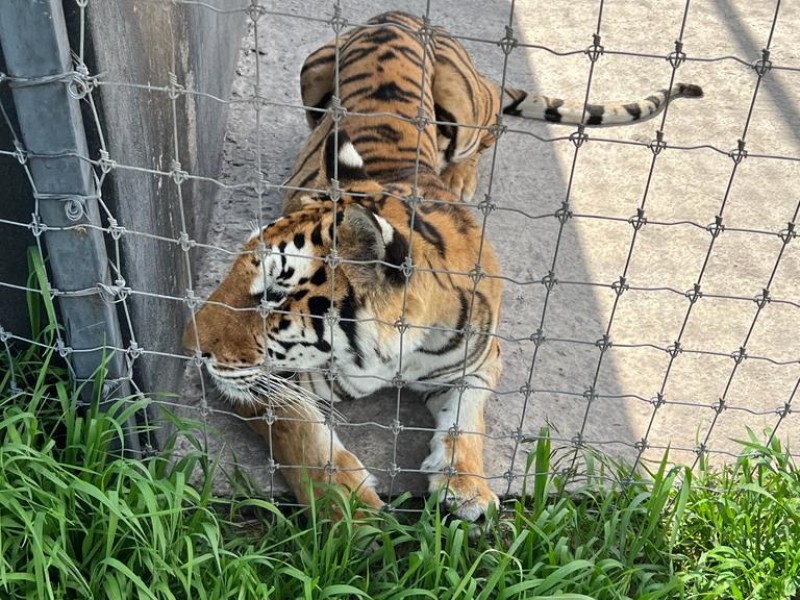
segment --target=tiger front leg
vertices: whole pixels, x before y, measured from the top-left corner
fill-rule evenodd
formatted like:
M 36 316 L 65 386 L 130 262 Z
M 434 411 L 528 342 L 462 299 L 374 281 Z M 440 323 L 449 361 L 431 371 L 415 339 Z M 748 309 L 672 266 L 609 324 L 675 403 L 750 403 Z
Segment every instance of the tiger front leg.
M 364 505 L 378 509 L 384 505 L 374 488 L 374 479 L 357 457 L 346 449 L 336 434 L 324 424 L 324 417 L 316 410 L 305 409 L 300 411 L 296 408 L 285 411 L 277 410 L 274 419 L 267 420 L 263 418 L 266 411 L 262 406 L 240 406 L 237 411 L 248 419 L 248 423 L 265 441 L 272 449 L 273 459 L 282 467 L 281 471 L 299 503 L 310 505 L 309 487 L 317 497 L 329 485 L 340 487 L 345 494 L 355 493 Z
M 485 477 L 483 456 L 485 427 L 484 416 L 484 406 L 491 392 L 485 388 L 494 386 L 494 381 L 489 386 L 483 376 L 467 376 L 464 380 L 468 386 L 463 392 L 454 387 L 439 393 L 435 392 L 428 396 L 426 403 L 436 419 L 436 431 L 430 443 L 431 453 L 423 462 L 421 470 L 429 472 L 429 492 L 440 494 L 440 499 L 445 502 L 458 517 L 468 521 L 474 521 L 485 515 L 490 505 L 499 506 L 498 498 L 490 488 Z
M 444 184 L 457 196 L 462 200 L 467 201 L 471 200 L 475 193 L 477 188 L 477 171 L 480 158 L 480 154 L 475 154 L 460 162 L 447 164 L 440 176 Z

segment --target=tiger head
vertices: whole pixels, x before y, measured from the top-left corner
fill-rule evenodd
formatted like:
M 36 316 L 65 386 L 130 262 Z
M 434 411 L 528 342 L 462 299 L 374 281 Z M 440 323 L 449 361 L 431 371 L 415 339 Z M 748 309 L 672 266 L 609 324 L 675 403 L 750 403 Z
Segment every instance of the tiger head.
M 338 180 L 343 191 L 337 203 L 325 195 L 305 197 L 299 209 L 265 226 L 251 236 L 226 277 L 186 326 L 183 338 L 186 350 L 203 355 L 209 373 L 222 392 L 232 400 L 252 399 L 251 388 L 265 367 L 284 372 L 297 372 L 322 368 L 337 357 L 332 354 L 331 339 L 339 339 L 343 348 L 355 329 L 356 313 L 364 306 L 401 298 L 405 281 L 401 267 L 409 252 L 407 232 L 401 231 L 377 212 L 384 196 L 382 186 L 366 176 L 360 156 L 344 134 L 339 133 L 339 153 L 333 153 L 334 135 L 328 137 L 322 159 L 326 173 L 332 172 L 333 155 L 338 154 Z

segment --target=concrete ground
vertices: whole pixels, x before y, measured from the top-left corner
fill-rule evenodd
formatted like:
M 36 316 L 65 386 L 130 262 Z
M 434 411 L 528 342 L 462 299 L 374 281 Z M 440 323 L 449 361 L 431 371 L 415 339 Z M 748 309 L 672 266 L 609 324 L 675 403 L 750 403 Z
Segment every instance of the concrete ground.
M 732 59 L 683 63 L 676 80 L 701 84 L 707 96 L 699 101 L 682 100 L 670 106 L 663 133 L 669 147 L 655 158 L 647 145 L 654 139 L 659 120 L 622 128 L 589 131 L 589 137 L 634 142 L 626 145 L 590 140 L 577 151 L 568 139 L 547 143 L 535 138 L 566 138 L 574 129 L 508 118 L 509 132 L 499 141 L 493 175 L 490 155 L 481 164 L 480 201 L 489 188 L 498 209 L 489 218 L 488 233 L 499 253 L 507 283 L 501 327 L 506 368 L 496 398 L 488 407 L 487 472 L 499 494 L 509 490 L 505 472 L 513 472 L 511 491 L 519 491 L 529 442 L 515 443 L 516 434 L 534 435 L 547 423 L 562 447 L 578 439 L 627 460 L 656 460 L 670 444 L 674 461 L 692 462 L 701 443 L 716 461 L 738 450 L 734 440 L 775 428 L 800 376 L 800 240 L 784 245 L 779 235 L 798 214 L 800 166 L 800 71 L 772 70 L 763 79 L 746 132 L 747 116 L 757 79 L 753 69 Z M 267 182 L 283 181 L 307 132 L 299 98 L 299 71 L 304 57 L 332 34 L 327 24 L 267 15 L 259 21 L 257 51 L 252 25 L 244 42 L 231 99 L 252 97 L 258 61 L 261 96 L 291 106 L 268 106 L 258 117 L 250 104 L 232 104 L 221 181 L 234 189 L 221 189 L 208 243 L 225 251 L 209 249 L 196 269 L 199 295 L 208 295 L 232 263 L 228 251 L 238 248 L 249 233 L 250 220 L 277 218 L 281 194 L 272 188 L 260 199 L 251 186 L 259 160 Z M 637 99 L 669 84 L 672 66 L 662 57 L 673 51 L 686 3 L 680 0 L 633 0 L 605 5 L 599 29 L 606 52 L 595 64 L 590 95 L 593 101 Z M 423 492 L 425 478 L 415 472 L 427 450 L 431 418 L 414 396 L 392 392 L 338 407 L 348 419 L 339 434 L 380 480 L 380 493 Z M 690 58 L 739 57 L 749 64 L 760 58 L 769 36 L 776 3 L 739 0 L 714 0 L 690 5 L 683 34 L 684 50 Z M 514 11 L 514 34 L 520 42 L 563 52 L 589 47 L 598 22 L 598 1 L 517 0 Z M 540 93 L 583 99 L 591 61 L 582 53 L 563 56 L 541 49 L 517 47 L 509 56 L 507 82 Z M 224 463 L 237 462 L 272 496 L 285 488 L 266 471 L 267 450 L 207 384 L 208 423 L 222 433 L 210 442 L 216 451 L 224 441 Z M 510 9 L 508 1 L 433 0 L 430 20 L 461 36 L 497 41 L 504 36 Z M 771 43 L 773 65 L 800 67 L 800 48 L 793 38 L 800 23 L 800 7 L 783 3 Z M 426 2 L 343 1 L 343 17 L 358 23 L 386 9 L 401 8 L 421 15 Z M 464 41 L 480 69 L 500 80 L 505 57 L 498 44 Z M 289 14 L 328 17 L 334 3 L 270 2 L 266 7 Z M 202 394 L 196 368 L 190 366 L 182 401 L 190 408 L 200 405 Z M 789 413 L 779 426 L 778 436 L 798 446 L 798 417 Z M 744 135 L 749 156 L 737 166 L 727 154 Z M 568 196 L 573 214 L 561 231 L 554 214 Z M 644 203 L 647 222 L 636 234 L 628 221 Z M 706 228 L 722 210 L 725 229 L 714 241 Z M 701 293 L 680 332 L 691 303 L 685 294 L 701 278 Z M 557 281 L 548 297 L 541 281 L 552 267 Z M 629 289 L 618 297 L 611 285 L 625 272 Z M 541 324 L 545 339 L 533 361 L 535 344 L 530 338 Z M 755 298 L 767 287 L 772 301 L 759 311 Z M 603 354 L 597 343 L 607 331 L 612 345 Z M 682 350 L 672 362 L 668 350 L 679 338 Z M 650 53 L 652 58 L 622 56 L 608 51 Z M 390 426 L 397 415 L 404 427 L 395 438 Z M 747 357 L 737 365 L 732 357 L 744 345 Z M 526 401 L 520 389 L 529 381 L 533 392 Z M 392 462 L 402 470 L 395 478 L 389 474 Z M 794 160 L 769 159 L 753 155 L 776 155 Z M 663 405 L 653 401 L 663 392 Z

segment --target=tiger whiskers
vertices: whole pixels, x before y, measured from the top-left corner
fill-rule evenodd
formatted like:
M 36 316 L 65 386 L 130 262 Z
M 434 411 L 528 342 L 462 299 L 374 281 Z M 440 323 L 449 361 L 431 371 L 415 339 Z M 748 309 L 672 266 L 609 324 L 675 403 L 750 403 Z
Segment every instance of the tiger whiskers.
M 249 386 L 250 404 L 255 405 L 266 405 L 273 410 L 301 418 L 325 421 L 325 414 L 329 415 L 339 422 L 347 421 L 343 415 L 332 407 L 331 403 L 303 386 L 293 379 L 264 369 L 259 375 Z

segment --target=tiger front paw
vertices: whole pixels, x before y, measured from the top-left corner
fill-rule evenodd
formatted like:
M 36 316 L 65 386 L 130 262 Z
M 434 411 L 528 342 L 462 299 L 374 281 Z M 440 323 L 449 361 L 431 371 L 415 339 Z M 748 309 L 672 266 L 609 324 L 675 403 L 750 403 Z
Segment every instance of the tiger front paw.
M 496 494 L 489 487 L 485 479 L 472 475 L 454 475 L 449 478 L 443 474 L 431 475 L 429 489 L 431 493 L 438 493 L 440 501 L 444 502 L 452 513 L 464 521 L 474 522 L 487 514 L 490 506 L 499 507 L 499 500 Z

